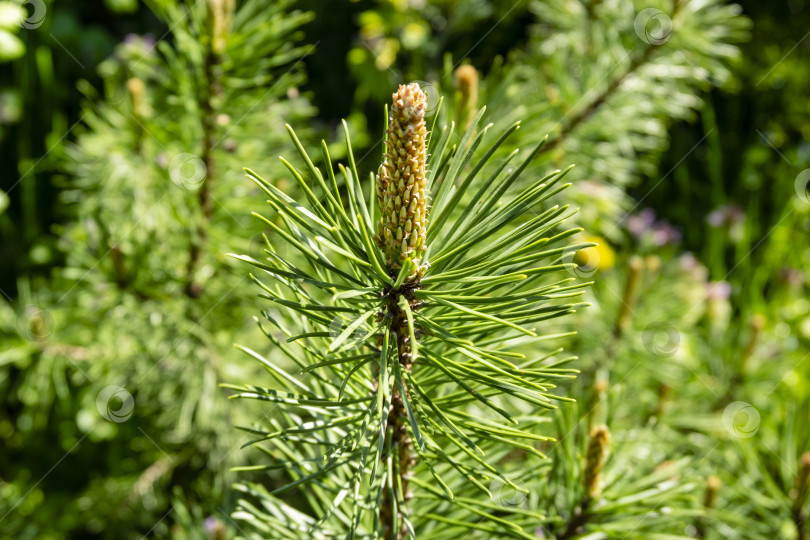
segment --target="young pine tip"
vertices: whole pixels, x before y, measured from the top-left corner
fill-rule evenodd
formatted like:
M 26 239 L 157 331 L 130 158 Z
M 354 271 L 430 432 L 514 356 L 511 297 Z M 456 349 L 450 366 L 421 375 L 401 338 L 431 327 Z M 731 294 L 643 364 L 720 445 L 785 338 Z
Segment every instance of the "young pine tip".
M 427 223 L 427 192 L 426 169 L 427 150 L 426 146 L 427 134 L 425 119 L 427 97 L 416 82 L 406 85 L 400 85 L 394 94 L 386 136 L 384 156 L 377 175 L 377 195 L 381 216 L 378 225 L 378 244 L 385 254 L 388 271 L 397 272 L 408 257 L 416 264 L 416 269 L 407 281 L 411 283 L 417 282 L 427 266 L 424 260 Z
M 585 471 L 584 472 L 586 493 L 589 499 L 595 499 L 601 494 L 602 471 L 608 456 L 610 440 L 610 431 L 606 425 L 596 425 L 591 430 L 586 455 Z

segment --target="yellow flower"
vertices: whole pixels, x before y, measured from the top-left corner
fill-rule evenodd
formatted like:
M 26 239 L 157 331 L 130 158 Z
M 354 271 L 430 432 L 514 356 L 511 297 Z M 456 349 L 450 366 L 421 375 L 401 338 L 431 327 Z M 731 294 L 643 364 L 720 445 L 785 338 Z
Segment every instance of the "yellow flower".
M 615 265 L 615 251 L 608 245 L 607 241 L 599 237 L 590 236 L 585 238 L 585 241 L 598 244 L 592 247 L 582 249 L 576 252 L 573 261 L 581 267 L 586 267 L 590 269 L 597 269 L 601 271 L 605 271 L 611 268 Z

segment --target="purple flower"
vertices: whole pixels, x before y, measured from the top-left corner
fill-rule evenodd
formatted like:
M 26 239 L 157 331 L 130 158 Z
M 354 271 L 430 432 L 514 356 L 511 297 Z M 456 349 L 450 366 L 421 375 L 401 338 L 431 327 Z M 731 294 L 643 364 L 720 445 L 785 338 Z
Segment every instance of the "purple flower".
M 745 214 L 741 208 L 735 205 L 722 205 L 717 208 L 708 214 L 707 219 L 708 224 L 713 227 L 722 227 L 720 226 L 730 227 L 741 224 L 745 221 Z
M 678 259 L 678 261 L 682 271 L 691 279 L 705 284 L 708 279 L 708 271 L 698 259 L 691 252 L 685 252 Z
M 653 243 L 657 246 L 662 246 L 674 244 L 680 242 L 682 236 L 679 230 L 674 227 L 666 221 L 661 221 L 654 225 L 652 232 Z
M 628 216 L 626 220 L 627 228 L 630 233 L 638 241 L 649 238 L 655 246 L 663 246 L 678 243 L 681 239 L 681 232 L 668 222 L 664 220 L 657 221 L 654 210 L 646 208 L 637 214 Z
M 204 523 L 204 527 L 206 531 L 212 538 L 217 539 L 225 538 L 225 528 L 223 524 L 219 519 L 214 516 L 210 516 L 205 519 Z
M 156 41 L 155 37 L 151 34 L 144 34 L 142 37 L 144 47 L 149 50 L 153 50 L 156 45 Z
M 640 239 L 644 234 L 652 228 L 655 223 L 655 213 L 651 208 L 646 208 L 637 214 L 631 215 L 626 220 L 628 230 L 636 239 Z
M 802 271 L 796 268 L 789 267 L 785 267 L 781 269 L 780 274 L 782 279 L 787 285 L 792 287 L 801 286 L 804 281 L 804 277 Z
M 152 34 L 139 35 L 134 33 L 128 33 L 124 39 L 124 45 L 133 48 L 139 48 L 145 52 L 150 52 L 156 46 L 156 40 Z
M 691 252 L 686 252 L 679 257 L 679 262 L 682 269 L 687 271 L 691 271 L 696 269 L 700 267 L 700 262 L 696 258 Z
M 715 282 L 711 282 L 707 284 L 706 292 L 709 300 L 725 300 L 729 298 L 731 293 L 731 285 L 726 281 L 719 281 Z

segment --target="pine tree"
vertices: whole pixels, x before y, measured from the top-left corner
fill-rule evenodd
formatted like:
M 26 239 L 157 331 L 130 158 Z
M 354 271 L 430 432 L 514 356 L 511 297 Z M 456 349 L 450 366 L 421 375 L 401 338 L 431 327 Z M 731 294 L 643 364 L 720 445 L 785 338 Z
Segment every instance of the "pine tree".
M 59 232 L 66 265 L 49 282 L 21 280 L 19 305 L 0 305 L 3 462 L 1 527 L 8 536 L 156 536 L 219 538 L 238 533 L 252 538 L 433 537 L 581 539 L 806 538 L 810 529 L 810 398 L 806 382 L 808 318 L 805 234 L 808 227 L 807 180 L 793 169 L 809 166 L 799 135 L 804 64 L 794 45 L 762 51 L 760 71 L 742 75 L 793 89 L 784 114 L 774 115 L 750 152 L 724 156 L 729 127 L 720 105 L 738 83 L 732 72 L 749 23 L 734 5 L 718 0 L 601 0 L 380 2 L 360 16 L 359 42 L 347 60 L 359 84 L 353 101 L 387 98 L 393 81 L 428 80 L 400 87 L 387 114 L 381 160 L 370 175 L 356 159 L 375 138 L 375 115 L 354 111 L 344 125 L 345 145 L 325 144 L 309 155 L 312 110 L 296 89 L 302 81 L 297 30 L 310 16 L 261 0 L 147 1 L 172 32 L 158 44 L 132 36 L 103 67 L 104 98 L 87 86 L 81 136 L 69 149 L 71 177 L 62 201 L 77 219 Z M 226 463 L 243 459 L 235 531 L 225 531 Z M 256 305 L 239 264 L 222 257 L 226 250 L 253 266 L 263 305 L 258 334 L 244 320 Z M 222 379 L 250 381 L 227 389 L 250 403 L 225 410 L 216 386 Z M 514 21 L 534 20 L 528 35 L 496 39 Z M 246 215 L 260 195 L 270 207 L 251 224 Z M 274 162 L 288 135 L 296 158 Z M 64 460 L 46 486 L 36 482 L 63 455 Z M 230 451 L 244 441 L 261 450 L 238 457 Z M 515 48 L 502 61 L 489 54 L 506 42 Z M 786 148 L 777 140 L 790 128 L 796 144 Z M 227 351 L 233 341 L 257 363 Z M 240 442 L 230 425 L 249 423 Z M 655 205 L 670 223 L 639 207 Z M 548 172 L 571 161 L 577 169 Z
M 538 324 L 573 312 L 584 304 L 573 301 L 586 286 L 564 272 L 577 265 L 560 260 L 565 254 L 591 245 L 566 242 L 578 229 L 565 229 L 562 222 L 573 213 L 567 206 L 542 208 L 542 203 L 568 186 L 560 182 L 568 171 L 552 171 L 520 190 L 513 187 L 546 139 L 539 141 L 515 170 L 504 171 L 505 163 L 489 163 L 493 154 L 519 127 L 509 126 L 494 143 L 483 144 L 491 126 L 479 127 L 482 110 L 457 145 L 449 146 L 453 127 L 437 127 L 426 142 L 425 95 L 417 84 L 398 87 L 388 120 L 382 164 L 366 188 L 361 183 L 346 130 L 348 166 L 340 165 L 344 187 L 338 185 L 326 144 L 322 143 L 324 171 L 317 167 L 290 128 L 304 170 L 283 159 L 307 200 L 299 202 L 249 170 L 247 175 L 265 190 L 274 215 L 260 217 L 275 233 L 262 260 L 239 256 L 262 271 L 252 278 L 262 287 L 264 299 L 287 315 L 264 311 L 261 327 L 283 357 L 267 358 L 249 350 L 267 369 L 275 382 L 272 386 L 227 386 L 238 392 L 232 397 L 257 399 L 280 405 L 267 411 L 263 422 L 246 429 L 273 461 L 250 469 L 282 472 L 283 485 L 270 491 L 255 483 L 239 487 L 247 496 L 236 516 L 252 524 L 258 537 L 379 536 L 393 538 L 421 535 L 439 538 L 467 528 L 524 537 L 528 534 L 509 517 L 518 508 L 499 515 L 488 500 L 492 483 L 502 482 L 522 492 L 499 468 L 512 452 L 540 457 L 533 443 L 547 438 L 536 431 L 546 419 L 540 411 L 554 408 L 556 382 L 571 379 L 570 358 L 555 361 L 535 348 L 557 336 L 539 331 Z M 285 502 L 296 489 L 305 511 Z M 282 242 L 297 250 L 297 256 L 278 254 Z
M 483 79 L 469 64 L 455 69 L 447 62 L 440 79 L 409 72 L 406 79 L 424 78 L 446 91 L 452 83 L 456 91 L 444 117 L 465 128 L 472 122 L 478 102 L 488 103 L 486 117 L 502 122 L 524 118 L 524 126 L 511 138 L 522 147 L 537 133 L 551 132 L 551 143 L 541 148 L 515 186 L 551 165 L 569 158 L 584 165 L 568 177 L 579 179 L 571 196 L 586 208 L 577 220 L 616 241 L 624 229 L 616 226 L 632 202 L 621 188 L 636 182 L 641 175 L 652 173 L 667 142 L 666 127 L 675 120 L 689 117 L 700 104 L 700 91 L 729 79 L 728 65 L 738 56 L 732 44 L 744 38 L 747 23 L 734 7 L 718 2 L 683 2 L 643 15 L 644 5 L 629 2 L 584 4 L 581 9 L 553 2 L 532 5 L 538 21 L 537 31 L 527 51 L 518 53 Z M 471 508 L 447 505 L 429 516 L 436 521 L 419 532 L 442 537 L 466 531 L 486 537 L 518 535 L 517 528 L 548 538 L 571 538 L 589 534 L 644 538 L 657 534 L 688 538 L 717 525 L 713 511 L 719 488 L 702 460 L 688 452 L 676 453 L 672 449 L 689 445 L 671 425 L 654 425 L 667 405 L 667 376 L 688 376 L 689 369 L 649 362 L 653 332 L 634 311 L 640 272 L 624 258 L 615 264 L 629 266 L 607 276 L 612 284 L 595 290 L 599 324 L 591 313 L 564 328 L 587 328 L 584 345 L 586 375 L 583 382 L 559 391 L 581 402 L 573 411 L 560 410 L 552 433 L 559 441 L 543 443 L 534 450 L 550 454 L 551 461 L 503 460 L 497 469 L 512 482 L 496 482 L 488 510 L 498 510 L 511 523 L 471 524 Z M 332 507 L 328 495 L 303 503 L 315 516 L 300 514 L 288 521 L 289 509 L 259 484 L 241 487 L 250 494 L 239 515 L 271 536 L 288 527 L 309 531 L 324 524 L 317 517 Z M 602 474 L 596 474 L 588 440 L 593 417 L 617 428 Z M 662 290 L 663 303 L 651 298 L 644 305 L 659 307 L 648 321 L 672 320 L 678 309 Z M 640 397 L 650 404 L 651 425 L 637 425 L 639 411 L 627 406 Z M 611 249 L 601 246 L 598 251 L 603 263 L 576 275 L 610 270 Z M 667 279 L 679 279 L 679 288 L 702 286 L 685 272 Z M 272 430 L 260 428 L 260 436 L 281 435 L 285 423 L 279 421 Z M 603 380 L 606 369 L 620 376 L 615 390 Z M 509 158 L 510 145 L 496 149 L 493 162 Z M 624 377 L 633 372 L 636 392 L 625 390 Z M 291 477 L 295 482 L 316 470 L 303 468 Z M 678 326 L 683 340 L 694 318 Z M 563 261 L 579 260 L 579 251 L 570 251 Z M 465 147 L 455 136 L 448 144 L 452 149 Z M 342 495 L 343 484 L 324 487 Z M 682 298 L 689 312 L 695 297 Z M 283 451 L 294 456 L 297 447 L 291 445 Z M 437 485 L 428 497 L 442 495 Z M 637 114 L 637 104 L 646 107 L 644 115 Z M 623 287 L 626 297 L 615 302 Z M 604 491 L 593 487 L 602 483 L 608 486 Z M 289 477 L 275 478 L 277 485 Z

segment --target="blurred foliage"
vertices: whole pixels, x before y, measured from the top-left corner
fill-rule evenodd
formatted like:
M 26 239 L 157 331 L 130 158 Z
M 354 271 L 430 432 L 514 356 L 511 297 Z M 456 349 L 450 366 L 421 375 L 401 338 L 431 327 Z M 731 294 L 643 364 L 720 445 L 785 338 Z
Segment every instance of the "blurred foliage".
M 12 21 L 16 36 L 24 45 L 27 54 L 14 61 L 0 64 L 0 189 L 8 194 L 10 204 L 7 213 L 0 216 L 0 231 L 3 241 L 0 245 L 0 286 L 9 296 L 16 296 L 16 275 L 47 275 L 50 268 L 62 262 L 62 256 L 56 245 L 57 238 L 51 229 L 52 225 L 69 219 L 70 215 L 58 202 L 59 187 L 65 183 L 63 148 L 71 140 L 79 123 L 81 94 L 76 83 L 85 78 L 95 86 L 102 83 L 96 69 L 125 35 L 134 31 L 162 33 L 166 30 L 149 11 L 143 8 L 134 14 L 121 15 L 112 9 L 77 0 L 53 0 L 31 1 L 10 0 L 1 4 L 21 7 L 23 18 Z
M 20 276 L 17 302 L 3 305 L 2 423 L 7 454 L 2 457 L 0 476 L 9 487 L 6 511 L 16 519 L 3 522 L 3 531 L 18 538 L 73 537 L 137 538 L 149 532 L 163 537 L 182 516 L 168 517 L 177 504 L 189 508 L 182 527 L 205 534 L 204 518 L 223 515 L 228 470 L 240 442 L 216 386 L 229 373 L 245 373 L 235 362 L 233 344 L 245 327 L 252 329 L 247 313 L 251 291 L 238 287 L 245 278 L 232 272 L 224 252 L 250 250 L 261 229 L 251 226 L 244 203 L 253 192 L 241 179 L 245 156 L 266 156 L 256 166 L 272 177 L 279 170 L 275 157 L 285 122 L 313 114 L 297 87 L 304 79 L 299 61 L 308 49 L 296 46 L 300 27 L 312 17 L 279 3 L 254 0 L 234 11 L 232 2 L 184 3 L 156 0 L 149 7 L 171 30 L 171 40 L 130 35 L 98 67 L 103 89 L 80 82 L 85 98 L 75 139 L 61 148 L 65 173 L 71 179 L 60 192 L 60 203 L 73 219 L 55 230 L 64 263 L 46 279 L 33 275 Z M 35 506 L 28 506 L 27 490 L 49 494 Z M 64 457 L 65 464 L 52 475 L 45 466 Z M 31 453 L 31 440 L 52 441 Z M 90 474 L 73 477 L 75 468 L 91 469 Z

